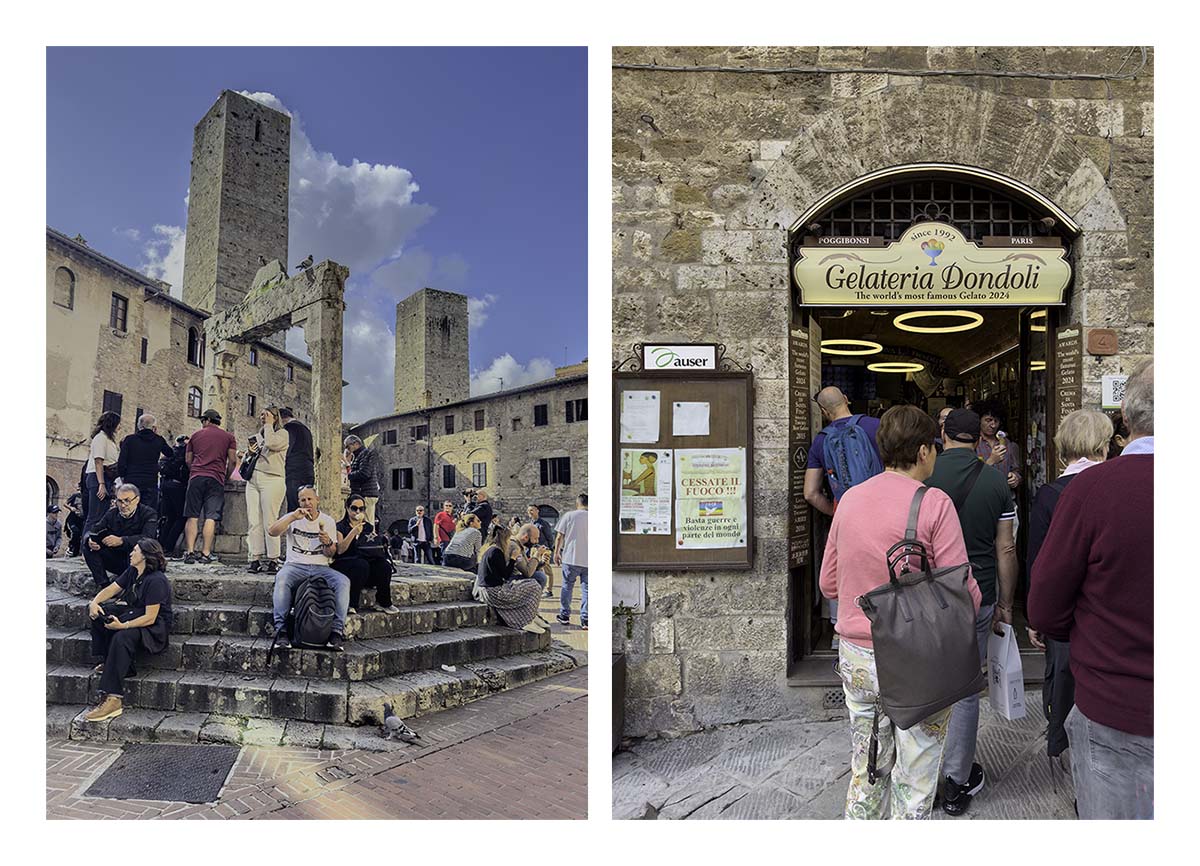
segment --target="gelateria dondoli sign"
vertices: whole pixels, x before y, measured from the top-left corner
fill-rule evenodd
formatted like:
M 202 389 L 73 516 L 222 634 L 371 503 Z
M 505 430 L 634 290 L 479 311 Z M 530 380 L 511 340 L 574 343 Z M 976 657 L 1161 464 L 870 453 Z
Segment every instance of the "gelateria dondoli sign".
M 793 273 L 803 306 L 843 306 L 866 304 L 882 306 L 993 305 L 1061 304 L 1072 273 L 1064 249 L 1055 239 L 1032 237 L 987 238 L 982 246 L 967 239 L 959 230 L 945 223 L 925 222 L 912 226 L 896 241 L 885 243 L 876 238 L 852 237 L 807 240 L 798 250 Z

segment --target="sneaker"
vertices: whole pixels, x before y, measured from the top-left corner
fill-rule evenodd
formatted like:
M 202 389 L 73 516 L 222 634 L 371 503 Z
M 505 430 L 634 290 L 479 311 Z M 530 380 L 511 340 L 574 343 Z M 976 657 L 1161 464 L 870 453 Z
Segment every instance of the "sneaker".
M 349 615 L 357 615 L 357 609 L 353 607 L 349 607 L 347 611 L 348 616 Z
M 276 648 L 290 648 L 290 642 L 288 638 L 286 626 L 281 626 L 277 628 L 272 626 L 270 634 L 274 640 Z
M 540 623 L 534 620 L 522 627 L 522 630 L 528 632 L 536 634 L 543 634 L 547 630 Z
M 400 610 L 397 606 L 393 605 L 389 605 L 388 607 L 382 609 L 382 612 L 388 614 L 396 614 L 400 612 Z
M 569 615 L 564 617 L 561 613 L 556 616 L 556 621 L 564 625 L 570 625 L 570 619 Z
M 548 598 L 552 598 L 554 597 L 554 593 L 549 589 L 548 589 L 544 592 L 543 597 Z
M 265 572 L 270 575 L 274 575 L 277 574 L 282 564 L 277 560 L 267 560 L 264 567 Z
M 588 623 L 586 622 L 582 622 L 580 626 L 581 630 L 588 630 Z
M 186 564 L 192 564 L 196 563 L 197 559 L 197 554 L 192 551 L 186 551 L 183 557 L 183 562 Z
M 948 815 L 957 816 L 965 814 L 969 807 L 972 797 L 983 789 L 985 782 L 985 775 L 982 765 L 978 763 L 973 763 L 968 781 L 963 785 L 954 782 L 950 777 L 946 776 L 943 789 L 942 808 Z
M 109 695 L 96 707 L 84 715 L 84 719 L 88 722 L 100 722 L 114 718 L 122 714 L 123 710 L 123 704 L 121 696 Z
M 264 570 L 264 563 L 260 560 L 253 560 L 248 567 L 248 573 L 258 574 Z
M 201 553 L 196 555 L 196 562 L 203 564 L 214 564 L 219 562 L 218 558 L 214 555 Z
M 335 632 L 330 637 L 327 644 L 330 649 L 340 652 L 344 650 L 345 640 L 344 636 Z

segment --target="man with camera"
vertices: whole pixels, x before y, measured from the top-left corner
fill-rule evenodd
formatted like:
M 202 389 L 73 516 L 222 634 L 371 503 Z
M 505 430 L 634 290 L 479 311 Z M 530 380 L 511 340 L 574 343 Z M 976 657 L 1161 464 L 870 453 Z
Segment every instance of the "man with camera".
M 514 558 L 517 554 L 522 553 L 529 559 L 539 562 L 539 566 L 531 577 L 539 583 L 543 590 L 547 587 L 548 578 L 544 568 L 551 562 L 552 552 L 549 548 L 539 542 L 539 529 L 534 523 L 524 523 L 516 532 L 511 542 L 519 548 L 510 558 Z
M 344 632 L 350 597 L 350 579 L 329 565 L 337 551 L 340 538 L 334 519 L 319 510 L 319 498 L 313 486 L 305 485 L 298 489 L 299 508 L 286 514 L 270 526 L 267 531 L 273 537 L 286 536 L 286 561 L 275 576 L 273 598 L 273 621 L 280 645 L 286 646 L 286 635 L 282 634 L 295 589 L 310 577 L 323 576 L 336 594 L 336 609 L 329 645 L 332 649 L 341 650 L 345 643 Z
M 488 499 L 487 490 L 479 489 L 467 492 L 470 494 L 468 511 L 478 516 L 481 524 L 481 531 L 486 539 L 491 526 L 494 515 L 494 510 Z

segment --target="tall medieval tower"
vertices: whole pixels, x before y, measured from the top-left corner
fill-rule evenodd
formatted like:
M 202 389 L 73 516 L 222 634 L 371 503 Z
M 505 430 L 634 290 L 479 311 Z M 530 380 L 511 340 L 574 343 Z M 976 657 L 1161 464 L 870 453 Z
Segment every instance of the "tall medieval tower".
M 183 301 L 207 312 L 221 312 L 243 300 L 260 265 L 259 255 L 267 261 L 278 259 L 287 269 L 290 116 L 233 91 L 225 90 L 194 129 L 194 137 L 184 263 Z M 282 347 L 284 337 L 282 333 L 267 341 Z
M 466 295 L 425 288 L 402 300 L 396 307 L 395 396 L 395 412 L 400 413 L 436 407 L 468 398 L 470 386 L 468 332 L 468 304 Z

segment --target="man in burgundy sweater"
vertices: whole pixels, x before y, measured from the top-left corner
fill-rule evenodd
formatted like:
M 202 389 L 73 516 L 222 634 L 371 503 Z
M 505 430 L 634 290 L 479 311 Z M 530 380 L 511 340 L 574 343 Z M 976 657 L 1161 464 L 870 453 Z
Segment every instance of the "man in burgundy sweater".
M 1122 455 L 1079 475 L 1062 494 L 1034 568 L 1028 600 L 1028 618 L 1037 631 L 1070 635 L 1070 666 L 1076 680 L 1075 705 L 1066 721 L 1078 809 L 1081 819 L 1153 818 L 1153 361 L 1141 364 L 1128 379 L 1122 411 L 1132 437 Z

